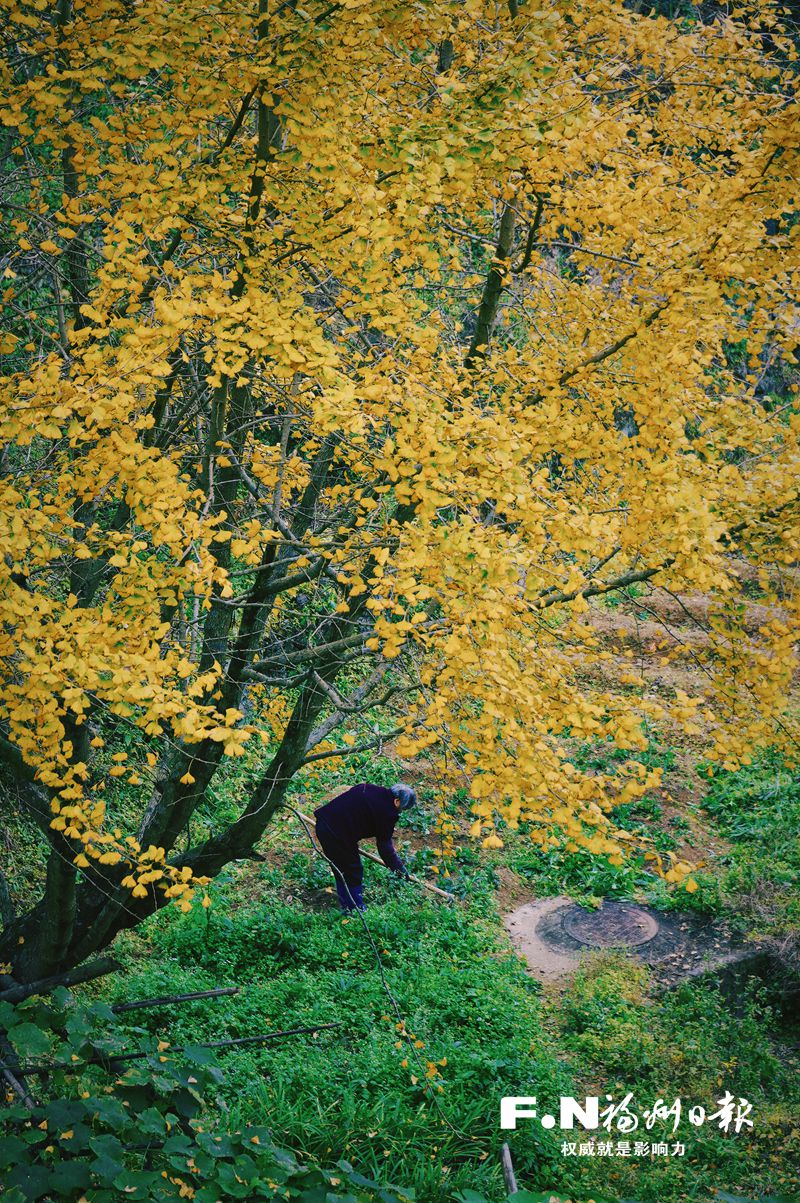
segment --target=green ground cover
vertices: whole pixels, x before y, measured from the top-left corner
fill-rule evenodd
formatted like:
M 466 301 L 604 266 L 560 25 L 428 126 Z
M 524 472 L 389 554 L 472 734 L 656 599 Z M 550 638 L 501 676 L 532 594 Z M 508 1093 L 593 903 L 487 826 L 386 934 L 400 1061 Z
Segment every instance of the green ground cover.
M 713 1126 L 684 1130 L 686 1156 L 660 1160 L 562 1157 L 562 1134 L 531 1123 L 509 1134 L 521 1186 L 578 1200 L 635 1200 L 641 1203 L 798 1198 L 798 1033 L 780 991 L 756 979 L 737 997 L 724 996 L 713 983 L 699 982 L 659 995 L 640 966 L 612 954 L 591 959 L 564 992 L 542 991 L 511 952 L 500 922 L 508 874 L 532 896 L 566 892 L 590 905 L 601 897 L 630 898 L 721 915 L 772 945 L 792 974 L 798 914 L 800 784 L 794 772 L 766 753 L 740 771 L 707 778 L 704 765 L 691 772 L 706 794 L 688 803 L 695 828 L 699 817 L 723 841 L 721 854 L 698 873 L 698 892 L 669 894 L 641 860 L 616 868 L 584 853 L 541 852 L 520 832 L 503 831 L 504 847 L 490 852 L 460 838 L 451 868 L 456 904 L 448 905 L 367 865 L 368 933 L 357 918 L 343 920 L 335 909 L 327 867 L 314 858 L 296 820 L 288 814 L 277 823 L 265 846 L 267 861 L 231 867 L 211 887 L 212 906 L 183 916 L 168 910 L 117 942 L 127 970 L 83 991 L 107 1002 L 229 985 L 241 987 L 237 996 L 122 1016 L 115 1037 L 125 1047 L 182 1046 L 313 1024 L 341 1023 L 337 1030 L 216 1053 L 223 1075 L 208 1082 L 205 1124 L 218 1131 L 267 1131 L 304 1164 L 327 1166 L 329 1184 L 343 1158 L 356 1169 L 340 1190 L 354 1189 L 359 1176 L 399 1185 L 420 1203 L 504 1199 L 499 1163 L 499 1099 L 506 1094 L 535 1095 L 553 1108 L 560 1096 L 633 1092 L 641 1109 L 662 1097 L 711 1107 L 726 1089 L 753 1102 L 753 1133 L 723 1135 Z M 686 824 L 654 794 L 617 813 L 624 827 L 647 831 L 662 852 L 674 847 Z M 398 842 L 411 868 L 424 875 L 436 861 L 433 792 L 422 788 L 423 808 L 406 821 Z M 687 784 L 687 769 L 677 770 L 673 750 L 652 739 L 644 759 Z M 575 747 L 574 755 L 609 773 L 619 755 L 612 745 Z M 385 782 L 399 775 L 390 761 L 355 768 Z M 286 1182 L 306 1190 L 306 1171 L 292 1170 Z M 301 782 L 292 801 L 307 810 L 312 805 Z M 332 774 L 318 783 L 318 797 L 341 783 Z M 340 1196 L 329 1186 L 319 1188 L 321 1201 Z
M 538 990 L 500 941 L 494 924 L 468 909 L 425 900 L 413 886 L 394 886 L 368 870 L 369 925 L 391 994 L 385 988 L 370 941 L 358 919 L 342 920 L 333 909 L 311 911 L 283 896 L 306 885 L 308 871 L 304 858 L 295 857 L 281 870 L 259 869 L 246 888 L 256 896 L 232 913 L 230 907 L 237 892 L 235 880 L 215 887 L 213 908 L 180 919 L 165 915 L 148 926 L 148 947 L 113 985 L 126 998 L 230 984 L 242 984 L 241 994 L 214 1004 L 186 1004 L 169 1016 L 169 1040 L 179 1043 L 240 1036 L 312 1023 L 342 1022 L 340 1031 L 224 1055 L 225 1091 L 233 1123 L 262 1122 L 301 1155 L 326 1163 L 344 1156 L 364 1172 L 414 1188 L 418 1200 L 448 1198 L 457 1189 L 480 1188 L 500 1198 L 496 1158 L 499 1098 L 504 1094 L 526 1094 L 533 1079 L 550 1098 L 569 1092 L 569 1077 L 546 1036 Z M 547 1185 L 559 1170 L 556 1138 L 541 1130 L 524 1155 Z M 164 1034 L 164 1017 L 155 1013 L 133 1013 L 155 1033 Z M 397 1025 L 405 1021 L 408 1039 Z
M 695 983 L 659 996 L 640 967 L 613 955 L 591 960 L 563 995 L 544 995 L 509 951 L 500 922 L 497 887 L 503 867 L 509 867 L 537 894 L 566 891 L 587 901 L 601 895 L 671 902 L 642 863 L 615 869 L 583 855 L 542 854 L 520 833 L 506 833 L 505 847 L 490 854 L 464 843 L 456 853 L 453 882 L 459 900 L 454 907 L 431 900 L 417 888 L 388 881 L 380 867 L 367 867 L 368 923 L 376 949 L 358 919 L 341 920 L 324 889 L 329 879 L 289 819 L 271 839 L 268 864 L 237 868 L 213 884 L 213 907 L 181 917 L 163 913 L 126 942 L 130 969 L 108 983 L 116 999 L 238 983 L 241 994 L 215 1003 L 187 1004 L 170 1012 L 134 1013 L 136 1025 L 176 1043 L 241 1036 L 308 1023 L 342 1022 L 337 1032 L 223 1054 L 224 1094 L 233 1124 L 266 1123 L 278 1141 L 323 1164 L 345 1157 L 366 1175 L 406 1186 L 427 1203 L 476 1192 L 493 1201 L 504 1197 L 498 1162 L 500 1096 L 531 1093 L 542 1099 L 633 1091 L 642 1108 L 661 1097 L 712 1107 L 726 1088 L 754 1103 L 753 1134 L 726 1135 L 709 1125 L 685 1133 L 686 1155 L 661 1161 L 562 1157 L 560 1135 L 531 1124 L 510 1135 L 520 1182 L 532 1190 L 556 1189 L 576 1199 L 633 1199 L 656 1203 L 714 1199 L 716 1188 L 747 1198 L 796 1197 L 798 1084 L 795 1031 L 769 988 L 757 980 L 737 998 L 724 997 L 713 983 Z M 796 822 L 797 786 L 786 770 L 766 756 L 749 768 L 711 780 L 708 819 L 730 836 L 730 851 L 701 874 L 698 894 L 674 896 L 671 903 L 733 914 L 740 893 L 762 879 L 791 894 L 795 853 L 788 850 L 790 824 Z M 425 841 L 431 821 L 422 813 L 406 831 L 405 852 L 417 872 L 434 858 Z M 628 827 L 653 823 L 658 803 L 649 798 L 619 815 Z M 670 751 L 654 746 L 650 754 L 669 767 Z M 738 919 L 747 931 L 754 925 L 743 912 Z M 785 914 L 774 931 L 788 930 Z M 400 1014 L 409 1038 L 397 1026 Z

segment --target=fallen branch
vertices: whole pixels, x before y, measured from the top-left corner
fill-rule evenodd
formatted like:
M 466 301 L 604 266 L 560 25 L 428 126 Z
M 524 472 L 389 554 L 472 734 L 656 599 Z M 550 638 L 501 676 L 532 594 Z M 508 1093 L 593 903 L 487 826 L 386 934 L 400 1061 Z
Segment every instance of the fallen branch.
M 508 1143 L 503 1143 L 501 1147 L 501 1162 L 507 1195 L 518 1194 L 518 1188 Z
M 153 1054 L 151 1050 L 144 1052 L 98 1055 L 83 1060 L 26 1065 L 18 1068 L 16 1072 L 28 1075 L 34 1074 L 41 1076 L 62 1069 L 80 1070 L 89 1065 L 101 1065 L 113 1070 L 124 1062 L 145 1059 Z M 199 1043 L 183 1046 L 178 1046 L 169 1051 L 174 1054 L 185 1052 L 189 1048 L 204 1048 L 209 1049 L 231 1047 L 263 1042 L 294 1035 L 309 1034 L 341 1027 L 341 1022 L 330 1023 L 283 1030 L 254 1036 Z M 11 1067 L 0 1062 L 0 1070 L 5 1071 Z
M 111 957 L 102 957 L 67 972 L 38 980 L 30 983 L 16 985 L 0 991 L 0 1002 L 17 1003 L 34 995 L 49 993 L 60 986 L 69 987 L 89 981 L 116 971 L 122 967 L 118 961 Z
M 23 1082 L 18 1079 L 9 1068 L 2 1068 L 2 1075 L 12 1091 L 18 1095 L 24 1105 L 29 1109 L 35 1109 L 36 1103 L 25 1087 Z
M 239 992 L 240 987 L 217 988 L 205 991 L 150 998 L 122 1003 L 113 1005 L 111 1009 L 116 1014 L 123 1013 L 135 1009 L 162 1006 L 182 1002 L 235 994 Z
M 23 1077 L 15 1051 L 4 1033 L 0 1032 L 0 1051 L 5 1058 L 10 1058 L 4 1063 L 0 1073 L 14 1094 L 16 1094 L 28 1109 L 34 1109 L 37 1105 L 35 1100 L 30 1093 Z

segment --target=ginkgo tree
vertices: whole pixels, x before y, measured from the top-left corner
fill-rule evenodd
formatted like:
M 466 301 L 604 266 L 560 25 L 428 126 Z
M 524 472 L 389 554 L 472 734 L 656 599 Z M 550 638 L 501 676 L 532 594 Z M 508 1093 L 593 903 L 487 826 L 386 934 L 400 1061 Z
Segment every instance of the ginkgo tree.
M 620 860 L 612 807 L 653 787 L 658 777 L 639 762 L 643 718 L 688 726 L 702 713 L 709 759 L 736 765 L 759 740 L 793 746 L 798 728 L 789 703 L 799 599 L 778 569 L 797 561 L 798 413 L 791 394 L 799 327 L 795 295 L 798 115 L 794 43 L 769 3 L 672 19 L 607 0 L 499 5 L 478 0 L 285 0 L 140 0 L 3 0 L 2 391 L 0 753 L 48 850 L 40 902 L 24 914 L 7 913 L 0 958 L 12 983 L 65 974 L 170 899 L 185 909 L 223 865 L 250 854 L 296 778 L 322 760 L 392 744 L 401 757 L 442 751 L 468 783 L 471 832 L 493 845 L 497 816 L 545 844 L 559 840 Z M 709 595 L 709 639 L 694 652 L 704 684 L 695 696 L 648 692 L 636 666 L 613 683 L 585 670 L 608 657 L 591 599 L 644 581 Z M 239 815 L 195 841 L 190 822 L 220 774 L 239 771 Z M 613 777 L 576 768 L 564 737 L 613 740 L 630 754 Z M 744 626 L 732 556 L 755 565 L 769 615 L 755 634 Z M 141 800 L 136 831 L 118 814 L 119 785 Z

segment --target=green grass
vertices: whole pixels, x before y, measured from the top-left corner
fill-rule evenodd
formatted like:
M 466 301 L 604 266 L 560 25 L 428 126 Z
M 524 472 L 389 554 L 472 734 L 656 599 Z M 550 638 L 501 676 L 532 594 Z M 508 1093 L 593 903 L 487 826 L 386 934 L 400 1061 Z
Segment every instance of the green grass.
M 415 1190 L 417 1200 L 436 1203 L 473 1189 L 494 1202 L 504 1197 L 499 1170 L 499 1099 L 506 1094 L 533 1094 L 557 1108 L 558 1096 L 634 1092 L 641 1108 L 664 1096 L 712 1107 L 726 1086 L 751 1100 L 758 1116 L 755 1133 L 734 1139 L 706 1129 L 685 1132 L 688 1156 L 661 1162 L 565 1158 L 560 1155 L 561 1134 L 530 1123 L 510 1135 L 520 1182 L 531 1190 L 558 1189 L 579 1200 L 597 1196 L 669 1203 L 690 1199 L 710 1203 L 715 1186 L 749 1197 L 786 1193 L 790 1170 L 791 1108 L 797 1105 L 796 1068 L 777 1042 L 781 1024 L 763 995 L 726 1001 L 713 986 L 698 984 L 653 998 L 644 971 L 619 958 L 601 958 L 579 975 L 563 998 L 545 1002 L 503 940 L 492 887 L 492 871 L 467 849 L 461 856 L 462 901 L 454 908 L 429 900 L 413 886 L 392 883 L 378 867 L 367 866 L 368 922 L 400 1012 L 420 1049 L 404 1040 L 360 920 L 343 921 L 335 909 L 309 909 L 300 899 L 329 884 L 326 870 L 285 833 L 277 836 L 272 864 L 229 871 L 212 886 L 214 906 L 182 917 L 163 913 L 127 941 L 130 969 L 104 987 L 118 999 L 235 984 L 242 990 L 234 997 L 130 1015 L 127 1022 L 176 1043 L 232 1038 L 312 1023 L 342 1022 L 341 1030 L 221 1053 L 229 1123 L 268 1125 L 275 1140 L 324 1165 L 344 1157 L 365 1174 Z M 583 866 L 583 886 L 609 886 Z M 434 1089 L 424 1087 L 429 1063 L 435 1067 Z M 552 865 L 553 884 L 564 870 Z M 624 893 L 622 877 L 610 882 Z
M 166 911 L 120 941 L 129 971 L 93 988 L 112 1000 L 235 984 L 242 988 L 236 997 L 131 1013 L 124 1019 L 133 1045 L 143 1030 L 177 1044 L 242 1037 L 294 1026 L 341 1021 L 336 1031 L 220 1053 L 226 1126 L 265 1125 L 299 1156 L 331 1167 L 343 1157 L 368 1176 L 412 1189 L 420 1203 L 443 1203 L 474 1190 L 495 1203 L 504 1197 L 499 1167 L 499 1099 L 506 1094 L 533 1094 L 555 1107 L 559 1096 L 633 1092 L 642 1109 L 659 1097 L 712 1106 L 726 1088 L 754 1102 L 753 1134 L 726 1136 L 708 1127 L 685 1131 L 686 1156 L 663 1161 L 563 1158 L 560 1134 L 530 1123 L 510 1135 L 520 1182 L 531 1190 L 556 1190 L 575 1198 L 633 1199 L 648 1203 L 712 1203 L 716 1187 L 749 1199 L 767 1194 L 794 1198 L 793 1168 L 799 1162 L 792 1112 L 799 1108 L 796 1036 L 762 988 L 728 999 L 706 982 L 655 996 L 642 968 L 615 956 L 596 959 L 556 999 L 544 999 L 507 947 L 500 923 L 498 895 L 502 871 L 510 867 L 535 897 L 565 892 L 590 904 L 603 897 L 643 899 L 657 905 L 722 914 L 796 958 L 800 871 L 800 777 L 767 751 L 736 773 L 702 774 L 707 822 L 730 843 L 727 851 L 698 874 L 698 892 L 669 891 L 639 858 L 617 867 L 587 853 L 542 852 L 521 831 L 502 830 L 505 847 L 490 853 L 469 842 L 457 847 L 452 883 L 459 903 L 449 908 L 367 866 L 368 919 L 390 987 L 413 1040 L 404 1040 L 362 924 L 305 902 L 330 885 L 328 873 L 291 822 L 269 835 L 270 863 L 227 870 L 211 887 L 214 907 L 182 916 Z M 654 793 L 614 812 L 621 827 L 649 834 L 662 852 L 673 847 L 681 822 L 664 829 L 661 799 Z M 423 806 L 398 828 L 398 843 L 411 869 L 424 874 L 437 858 L 433 847 L 410 848 L 433 832 L 432 808 Z M 611 774 L 630 755 L 609 742 L 575 743 L 570 754 L 580 766 Z M 226 777 L 198 820 L 210 831 L 236 808 L 240 781 Z M 649 747 L 635 758 L 675 779 L 675 752 L 648 731 Z M 312 783 L 296 782 L 292 800 L 307 810 L 306 789 L 318 797 L 344 783 L 334 771 Z M 355 777 L 390 782 L 402 773 L 385 757 L 377 763 L 351 765 Z M 32 888 L 22 865 L 13 883 L 23 895 Z M 452 812 L 464 813 L 465 799 L 454 798 Z
M 291 821 L 272 830 L 268 864 L 228 869 L 211 887 L 214 906 L 183 916 L 165 912 L 122 941 L 130 969 L 99 988 L 114 1000 L 233 984 L 242 988 L 236 997 L 130 1014 L 125 1022 L 178 1044 L 238 1037 L 313 1023 L 342 1022 L 336 1031 L 220 1053 L 228 1125 L 266 1124 L 277 1141 L 326 1166 L 344 1157 L 368 1176 L 413 1189 L 420 1203 L 437 1203 L 474 1190 L 495 1203 L 504 1197 L 498 1162 L 500 1097 L 533 1094 L 557 1108 L 558 1096 L 633 1092 L 642 1108 L 660 1097 L 713 1107 L 726 1087 L 754 1102 L 754 1133 L 729 1138 L 707 1127 L 685 1131 L 686 1157 L 661 1161 L 563 1158 L 560 1134 L 530 1123 L 510 1135 L 519 1179 L 530 1190 L 557 1190 L 576 1198 L 636 1199 L 646 1203 L 711 1203 L 716 1187 L 750 1199 L 766 1193 L 792 1198 L 792 1109 L 798 1107 L 797 1068 L 784 1020 L 762 990 L 726 1000 L 712 984 L 696 983 L 660 997 L 653 994 L 644 969 L 612 956 L 591 962 L 560 998 L 545 1000 L 506 945 L 497 904 L 501 872 L 510 867 L 535 897 L 565 892 L 590 904 L 603 897 L 641 898 L 657 905 L 727 914 L 749 931 L 783 940 L 798 927 L 798 847 L 792 842 L 800 817 L 800 782 L 774 757 L 765 753 L 751 766 L 707 779 L 707 821 L 730 841 L 730 850 L 700 874 L 698 892 L 669 891 L 639 858 L 617 867 L 587 853 L 542 852 L 520 831 L 503 830 L 504 847 L 491 853 L 462 842 L 455 852 L 453 887 L 459 901 L 454 908 L 432 901 L 415 887 L 395 884 L 379 868 L 367 865 L 368 920 L 386 976 L 385 985 L 363 926 L 316 901 L 331 879 Z M 673 846 L 681 823 L 664 828 L 660 798 L 652 794 L 615 812 L 621 827 L 649 834 L 662 852 Z M 411 869 L 423 874 L 437 858 L 433 846 L 409 847 L 433 831 L 432 809 L 424 805 L 398 828 L 398 844 Z M 577 764 L 611 774 L 629 755 L 611 743 L 576 743 L 570 753 Z M 648 731 L 649 747 L 636 758 L 675 777 L 675 752 Z M 345 782 L 332 771 L 313 783 L 296 782 L 292 801 L 306 810 L 305 788 L 317 797 Z M 236 781 L 220 781 L 223 801 L 209 802 L 204 820 L 211 828 L 235 801 Z M 395 780 L 399 771 L 385 758 L 376 764 L 352 766 L 356 779 Z M 403 1038 L 387 985 L 413 1038 Z M 464 813 L 465 799 L 453 798 L 452 813 Z
M 680 1138 L 686 1145 L 686 1154 L 667 1163 L 619 1158 L 610 1163 L 588 1160 L 582 1168 L 581 1190 L 646 1200 L 711 1200 L 717 1187 L 749 1198 L 768 1193 L 798 1198 L 800 1154 L 795 1118 L 800 1104 L 797 1058 L 774 1040 L 783 1031 L 781 1018 L 773 1009 L 764 989 L 753 986 L 735 999 L 727 998 L 711 983 L 693 983 L 657 996 L 649 994 L 647 972 L 621 956 L 598 956 L 577 975 L 553 1014 L 562 1047 L 570 1054 L 574 1071 L 587 1083 L 618 1098 L 633 1089 L 640 1108 L 664 1097 L 670 1106 L 676 1097 L 682 1099 L 684 1120 Z M 717 1123 L 707 1122 L 695 1129 L 684 1121 L 690 1106 L 700 1104 L 710 1115 L 726 1090 L 753 1103 L 753 1132 L 723 1134 Z
M 295 855 L 281 872 L 261 868 L 247 890 L 257 896 L 233 911 L 242 883 L 237 875 L 214 887 L 214 907 L 179 919 L 163 914 L 147 926 L 148 950 L 141 949 L 129 972 L 111 982 L 116 999 L 239 983 L 241 994 L 212 1003 L 192 1003 L 164 1012 L 133 1012 L 130 1019 L 175 1043 L 220 1039 L 315 1023 L 342 1022 L 340 1031 L 224 1053 L 225 1091 L 233 1123 L 266 1123 L 277 1141 L 327 1165 L 344 1156 L 361 1171 L 414 1189 L 419 1200 L 446 1199 L 457 1189 L 482 1189 L 494 1200 L 503 1196 L 497 1158 L 499 1099 L 504 1094 L 529 1094 L 533 1087 L 552 1098 L 570 1092 L 569 1079 L 542 1024 L 538 990 L 497 937 L 496 928 L 463 909 L 426 901 L 414 887 L 382 885 L 379 869 L 367 874 L 372 905 L 367 918 L 384 966 L 387 982 L 413 1040 L 404 1040 L 360 920 L 343 921 L 334 909 L 315 912 L 281 900 L 281 892 L 307 884 L 307 861 Z M 551 1185 L 560 1168 L 557 1138 L 541 1129 L 527 1143 L 520 1165 L 531 1184 Z M 428 1068 L 436 1075 L 425 1089 Z M 132 952 L 140 937 L 129 937 Z
M 730 842 L 730 849 L 697 877 L 699 887 L 692 904 L 701 909 L 726 913 L 749 934 L 769 942 L 790 971 L 800 972 L 800 773 L 787 767 L 779 755 L 766 751 L 736 772 L 716 771 L 709 780 L 704 808 L 722 835 Z M 700 766 L 701 775 L 706 778 L 707 768 Z

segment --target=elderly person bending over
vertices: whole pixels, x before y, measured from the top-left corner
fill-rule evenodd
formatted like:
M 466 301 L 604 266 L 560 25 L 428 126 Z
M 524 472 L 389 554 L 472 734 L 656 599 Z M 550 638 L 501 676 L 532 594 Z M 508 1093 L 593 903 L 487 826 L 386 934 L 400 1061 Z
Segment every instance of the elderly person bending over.
M 358 846 L 360 840 L 374 838 L 381 858 L 388 868 L 406 879 L 408 874 L 393 845 L 392 835 L 400 813 L 416 804 L 416 791 L 400 783 L 387 787 L 364 783 L 352 787 L 315 811 L 317 838 L 334 871 L 337 894 L 343 911 L 365 910 L 362 891 L 363 867 Z

